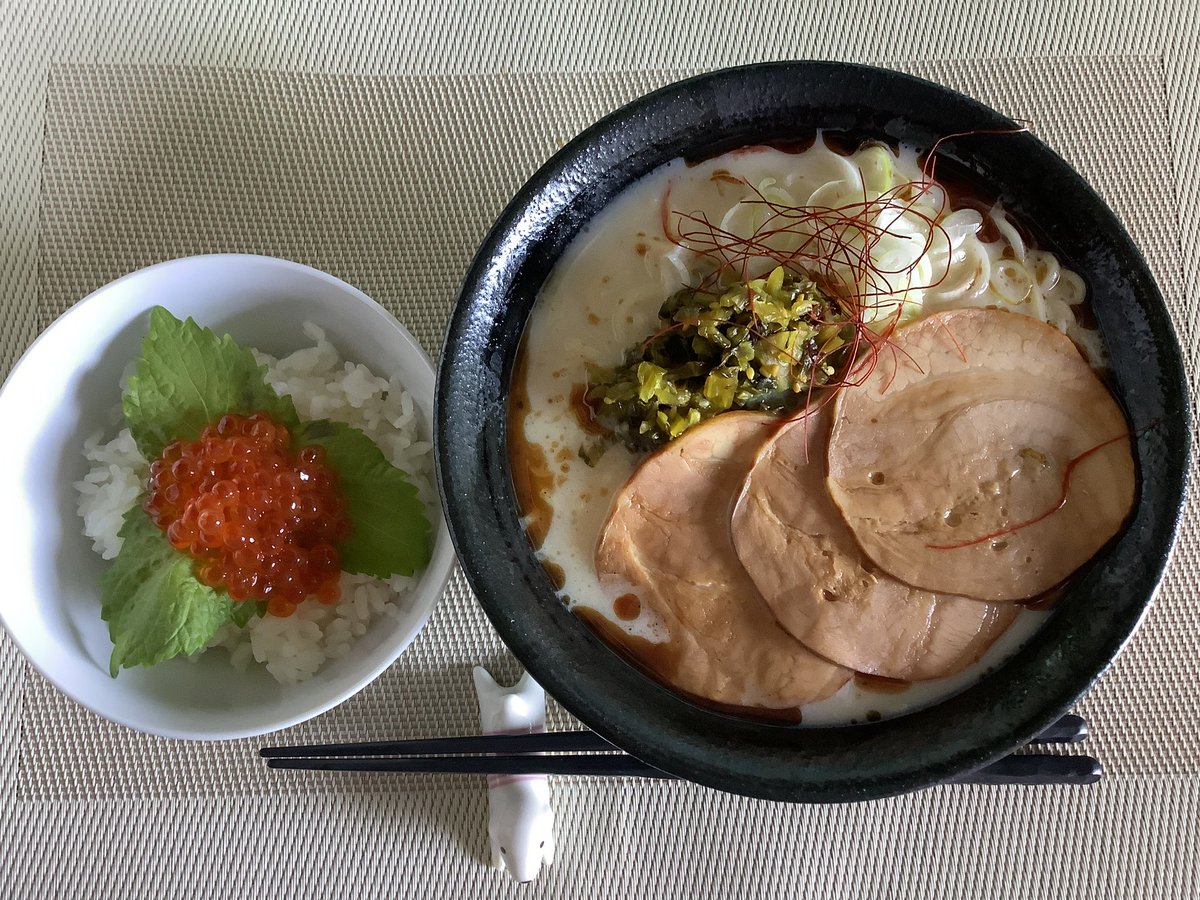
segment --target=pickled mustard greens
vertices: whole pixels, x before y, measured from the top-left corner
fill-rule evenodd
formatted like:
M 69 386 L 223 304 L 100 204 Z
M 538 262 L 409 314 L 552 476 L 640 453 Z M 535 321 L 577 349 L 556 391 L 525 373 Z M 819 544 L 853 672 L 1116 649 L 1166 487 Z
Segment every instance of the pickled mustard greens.
M 826 384 L 848 355 L 853 326 L 833 302 L 806 275 L 787 273 L 779 266 L 766 277 L 717 288 L 686 288 L 669 297 L 659 309 L 659 329 L 644 341 L 629 348 L 621 365 L 610 369 L 589 365 L 585 400 L 595 420 L 632 451 L 646 451 L 666 443 L 701 421 L 733 408 L 778 412 L 798 407 L 809 389 Z M 581 453 L 587 461 L 598 448 L 586 446 Z

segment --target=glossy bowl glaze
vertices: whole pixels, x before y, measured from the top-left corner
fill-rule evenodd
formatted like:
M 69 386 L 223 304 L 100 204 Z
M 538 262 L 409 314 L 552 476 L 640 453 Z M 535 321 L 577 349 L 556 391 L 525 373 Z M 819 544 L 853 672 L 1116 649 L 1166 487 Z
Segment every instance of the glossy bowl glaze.
M 801 140 L 819 127 L 930 147 L 942 136 L 974 130 L 1012 129 L 1015 123 L 971 99 L 926 81 L 886 70 L 832 63 L 769 64 L 715 72 L 667 87 L 630 104 L 583 132 L 534 175 L 499 218 L 468 272 L 449 330 L 439 372 L 435 431 L 441 484 L 452 535 L 468 580 L 501 636 L 544 687 L 583 722 L 635 756 L 672 773 L 720 789 L 763 798 L 816 802 L 862 800 L 910 791 L 965 774 L 1014 749 L 1063 713 L 1111 662 L 1136 628 L 1153 597 L 1174 543 L 1189 454 L 1189 412 L 1181 355 L 1164 303 L 1137 249 L 1107 206 L 1061 158 L 1030 134 L 950 139 L 938 151 L 979 178 L 1086 278 L 1112 358 L 1115 391 L 1131 416 L 1140 471 L 1140 493 L 1129 527 L 1077 578 L 1051 618 L 1015 656 L 972 687 L 931 707 L 892 720 L 848 727 L 800 728 L 758 723 L 698 707 L 649 679 L 613 652 L 559 602 L 522 529 L 506 451 L 506 402 L 518 343 L 540 289 L 563 250 L 584 224 L 627 186 L 672 158 L 704 159 L 741 146 Z

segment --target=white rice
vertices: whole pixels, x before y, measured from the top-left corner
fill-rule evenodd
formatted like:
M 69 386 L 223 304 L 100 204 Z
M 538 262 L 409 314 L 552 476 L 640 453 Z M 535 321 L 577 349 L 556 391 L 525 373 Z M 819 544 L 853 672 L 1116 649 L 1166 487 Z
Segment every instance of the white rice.
M 433 522 L 437 501 L 432 476 L 432 444 L 421 439 L 419 415 L 411 396 L 398 380 L 378 378 L 365 366 L 342 361 L 319 327 L 305 322 L 304 333 L 316 343 L 279 360 L 254 350 L 257 360 L 267 367 L 267 380 L 279 394 L 291 396 L 302 419 L 332 419 L 359 428 L 372 438 L 392 464 L 408 473 Z M 252 661 L 263 665 L 279 683 L 301 682 L 316 673 L 325 661 L 346 655 L 372 622 L 382 615 L 400 616 L 417 578 L 397 576 L 387 580 L 342 573 L 340 602 L 328 606 L 312 598 L 305 600 L 291 617 L 266 616 L 253 618 L 244 629 L 230 624 L 219 630 L 208 646 L 229 650 L 231 664 L 244 671 Z M 85 440 L 84 453 L 92 467 L 82 481 L 76 482 L 84 534 L 92 540 L 94 550 L 105 559 L 114 559 L 122 546 L 119 532 L 126 513 L 134 506 L 147 480 L 148 464 L 137 449 L 128 429 L 124 429 L 106 444 L 98 432 Z

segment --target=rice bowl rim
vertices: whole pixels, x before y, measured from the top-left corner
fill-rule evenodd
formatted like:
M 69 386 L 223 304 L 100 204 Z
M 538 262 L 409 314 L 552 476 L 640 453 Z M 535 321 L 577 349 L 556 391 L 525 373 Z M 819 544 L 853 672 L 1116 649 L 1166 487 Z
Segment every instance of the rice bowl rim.
M 140 706 L 135 702 L 118 709 L 90 700 L 65 680 L 31 643 L 16 617 L 6 609 L 13 601 L 0 600 L 0 625 L 28 663 L 67 698 L 103 718 L 141 732 L 174 739 L 210 741 L 250 738 L 298 725 L 341 704 L 378 678 L 408 648 L 427 623 L 447 585 L 456 560 L 439 497 L 433 508 L 431 559 L 424 569 L 412 576 L 417 582 L 404 597 L 407 628 L 399 641 L 344 688 L 297 712 L 277 718 L 266 716 L 257 724 L 240 727 L 208 727 L 201 729 L 149 725 L 137 714 Z M 335 299 L 352 299 L 376 320 L 371 329 L 395 339 L 394 357 L 418 369 L 418 378 L 403 379 L 367 366 L 377 376 L 401 380 L 426 428 L 417 432 L 421 440 L 432 439 L 435 366 L 416 339 L 389 311 L 358 288 L 326 272 L 292 260 L 256 254 L 218 253 L 176 257 L 131 271 L 99 287 L 75 303 L 44 328 L 15 361 L 0 385 L 0 416 L 20 414 L 24 372 L 65 329 L 96 309 L 114 291 L 173 268 L 207 265 L 275 269 L 320 283 Z M 32 600 L 40 608 L 59 599 L 42 597 L 33 582 L 29 561 L 14 551 L 13 542 L 0 542 L 0 562 L 21 573 L 6 596 Z M 21 441 L 19 451 L 0 441 L 0 470 L 25 472 L 28 441 Z M 10 483 L 0 483 L 0 502 L 23 499 L 23 489 Z M 310 681 L 278 686 L 286 694 L 312 687 Z M 86 363 L 76 360 L 63 369 L 78 372 Z M 440 491 L 432 470 L 428 477 L 435 496 Z M 116 332 L 105 335 L 96 343 L 109 344 Z M 385 622 L 378 618 L 367 628 L 378 627 Z M 344 361 L 357 362 L 349 356 L 338 350 Z M 31 511 L 28 517 L 35 523 L 40 515 Z M 81 528 L 72 529 L 86 542 Z M 328 658 L 322 666 L 342 661 Z M 97 621 L 100 621 L 97 584 Z M 31 429 L 19 433 L 33 437 Z M 326 323 L 316 323 L 328 332 Z

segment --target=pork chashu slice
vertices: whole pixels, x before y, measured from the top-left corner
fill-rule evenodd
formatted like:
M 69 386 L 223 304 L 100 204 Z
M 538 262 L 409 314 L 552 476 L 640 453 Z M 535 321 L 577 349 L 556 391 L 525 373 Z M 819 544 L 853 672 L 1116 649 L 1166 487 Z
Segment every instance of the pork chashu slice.
M 1016 618 L 1017 607 L 933 593 L 897 581 L 869 562 L 827 492 L 824 459 L 833 412 L 826 406 L 783 427 L 761 450 L 745 482 L 732 517 L 733 543 L 741 561 L 782 626 L 816 653 L 857 671 L 908 681 L 929 679 L 954 674 L 977 660 Z
M 631 591 L 663 620 L 670 634 L 670 652 L 654 655 L 664 669 L 656 674 L 683 691 L 719 703 L 748 707 L 781 709 L 797 707 L 830 696 L 849 679 L 851 672 L 814 654 L 783 629 L 739 561 L 729 533 L 733 502 L 759 448 L 778 424 L 772 416 L 744 411 L 722 414 L 691 429 L 648 458 L 637 469 L 616 496 L 597 545 L 596 567 L 600 582 L 615 594 Z
M 863 550 L 880 568 L 916 587 L 993 601 L 1021 601 L 1053 588 L 1091 558 L 1120 528 L 1133 507 L 1135 476 L 1126 420 L 1110 393 L 1065 334 L 1039 320 L 999 310 L 973 309 L 940 313 L 894 332 L 891 348 L 881 348 L 875 368 L 863 385 L 839 393 L 828 450 L 828 488 Z M 1070 476 L 1065 503 L 1057 510 L 1070 461 L 1082 456 Z M 1044 515 L 1042 520 L 1008 533 L 996 534 Z

